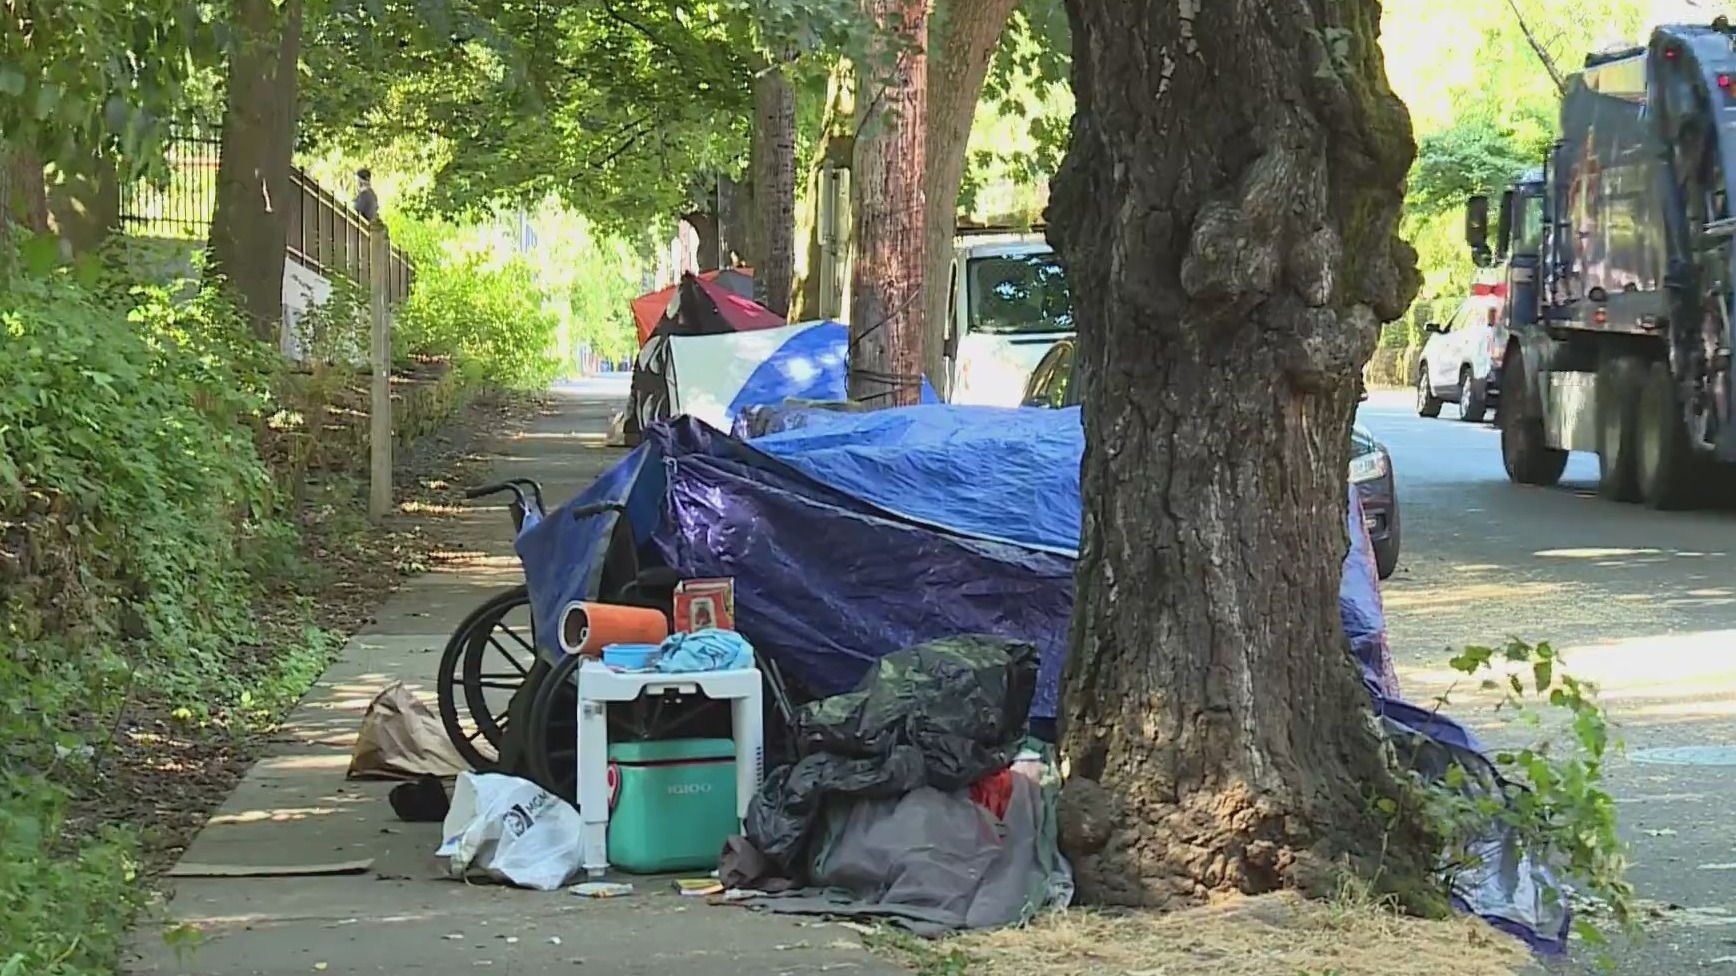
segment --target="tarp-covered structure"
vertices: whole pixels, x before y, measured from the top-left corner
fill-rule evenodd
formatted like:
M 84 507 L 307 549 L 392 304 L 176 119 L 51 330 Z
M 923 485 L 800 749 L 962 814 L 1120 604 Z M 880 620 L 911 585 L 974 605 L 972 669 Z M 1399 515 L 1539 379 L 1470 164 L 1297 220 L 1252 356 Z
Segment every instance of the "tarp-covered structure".
M 643 347 L 661 323 L 678 319 L 680 310 L 679 300 L 682 282 L 640 296 L 631 301 L 630 306 L 635 322 L 639 347 Z M 754 283 L 752 270 L 747 268 L 730 268 L 683 276 L 701 282 L 713 302 L 726 306 L 734 306 L 731 298 L 752 304 Z
M 747 408 L 794 399 L 809 401 L 842 401 L 847 395 L 849 344 L 848 326 L 830 321 L 766 325 L 754 319 L 750 328 L 726 328 L 718 324 L 705 331 L 664 327 L 641 352 L 634 371 L 631 414 L 639 430 L 676 416 L 694 417 L 719 430 L 730 431 Z M 939 402 L 934 390 L 924 381 L 922 402 Z
M 681 390 L 674 376 L 676 367 L 673 343 L 700 337 L 726 337 L 726 343 L 712 348 L 728 353 L 727 337 L 783 328 L 784 319 L 751 300 L 752 279 L 739 273 L 705 275 L 684 274 L 678 284 L 635 300 L 633 309 L 640 328 L 641 349 L 635 359 L 624 427 L 629 443 L 635 443 L 645 427 L 681 412 L 671 406 Z M 746 294 L 731 290 L 727 283 L 745 281 Z M 655 308 L 655 318 L 648 318 Z
M 1084 441 L 1079 411 L 928 405 L 867 413 L 766 409 L 778 402 L 768 396 L 752 414 L 758 438 L 733 437 L 688 417 L 650 428 L 644 443 L 573 501 L 518 538 L 539 635 L 555 633 L 555 615 L 570 599 L 596 599 L 606 586 L 602 568 L 610 540 L 636 551 L 641 563 L 667 565 L 690 577 L 730 576 L 736 580 L 737 628 L 809 696 L 820 698 L 853 690 L 874 662 L 901 649 L 966 633 L 1030 641 L 1040 652 L 1038 681 L 1030 711 L 1035 720 L 1056 715 L 1071 607 L 1080 510 L 1078 473 Z M 1393 734 L 1429 745 L 1435 761 L 1455 759 L 1496 778 L 1467 729 L 1400 701 L 1386 642 L 1372 552 L 1352 490 L 1348 526 L 1353 542 L 1340 595 L 1344 622 L 1377 712 Z M 1547 875 L 1508 835 L 1490 835 L 1481 872 L 1461 872 L 1453 890 L 1461 904 L 1550 952 L 1565 947 L 1566 910 L 1546 897 Z M 570 509 L 602 501 L 621 509 L 576 520 Z

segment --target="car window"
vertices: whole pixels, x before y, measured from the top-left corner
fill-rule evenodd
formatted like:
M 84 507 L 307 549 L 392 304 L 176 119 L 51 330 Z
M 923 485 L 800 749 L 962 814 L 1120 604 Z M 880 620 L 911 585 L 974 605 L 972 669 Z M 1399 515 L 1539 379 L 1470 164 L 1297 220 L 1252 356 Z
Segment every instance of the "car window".
M 970 331 L 998 335 L 1022 335 L 1073 331 L 1073 303 L 1069 284 L 1056 256 L 1047 252 L 1024 255 L 1005 255 L 971 259 L 966 264 L 968 278 L 967 305 Z
M 1545 229 L 1543 217 L 1543 201 L 1541 195 L 1534 191 L 1523 194 L 1517 204 L 1520 211 L 1515 240 L 1512 249 L 1515 254 L 1534 255 L 1540 253 Z
M 1068 389 L 1074 371 L 1073 364 L 1075 349 L 1073 342 L 1060 343 L 1055 356 L 1054 371 L 1050 380 L 1050 387 L 1045 398 L 1046 405 L 1052 408 L 1059 409 L 1066 405 Z
M 1477 308 L 1477 303 L 1467 301 L 1461 305 L 1447 325 L 1446 332 L 1457 332 L 1468 326 L 1473 321 L 1473 315 Z
M 1053 346 L 1036 367 L 1027 386 L 1024 402 L 1028 405 L 1055 408 L 1063 407 L 1072 368 L 1073 342 L 1062 341 Z

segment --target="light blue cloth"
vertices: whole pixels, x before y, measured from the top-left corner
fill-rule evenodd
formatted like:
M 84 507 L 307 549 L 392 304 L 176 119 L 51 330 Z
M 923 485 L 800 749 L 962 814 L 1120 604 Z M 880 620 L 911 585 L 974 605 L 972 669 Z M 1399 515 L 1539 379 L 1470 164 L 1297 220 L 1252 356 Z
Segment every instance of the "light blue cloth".
M 738 633 L 732 630 L 711 628 L 688 633 L 673 634 L 662 642 L 655 663 L 656 671 L 663 673 L 685 673 L 749 669 L 754 666 L 754 653 L 752 645 Z

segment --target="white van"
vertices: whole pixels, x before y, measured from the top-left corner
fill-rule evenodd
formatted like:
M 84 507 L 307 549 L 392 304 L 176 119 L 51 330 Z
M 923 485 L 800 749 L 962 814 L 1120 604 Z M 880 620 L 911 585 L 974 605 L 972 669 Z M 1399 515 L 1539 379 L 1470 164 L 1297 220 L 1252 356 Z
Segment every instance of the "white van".
M 953 403 L 1020 407 L 1031 372 L 1056 341 L 1074 334 L 1073 300 L 1067 278 L 1043 233 L 961 232 L 956 239 L 949 284 L 950 294 L 946 341 L 947 380 L 944 398 Z

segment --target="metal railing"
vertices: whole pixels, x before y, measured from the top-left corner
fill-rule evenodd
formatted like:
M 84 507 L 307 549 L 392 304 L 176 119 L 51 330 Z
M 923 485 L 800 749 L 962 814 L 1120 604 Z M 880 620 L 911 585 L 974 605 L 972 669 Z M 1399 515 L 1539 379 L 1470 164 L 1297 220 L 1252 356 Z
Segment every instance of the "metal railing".
M 304 266 L 329 278 L 342 275 L 365 287 L 372 281 L 370 230 L 359 213 L 339 200 L 304 171 L 296 167 L 291 174 L 292 195 L 287 214 L 287 254 Z M 413 281 L 413 269 L 401 250 L 394 247 L 389 250 L 386 284 L 388 305 L 397 305 L 407 297 Z
M 144 181 L 122 187 L 121 218 L 123 230 L 130 235 L 201 243 L 208 239 L 216 198 L 217 175 L 222 141 L 213 130 L 202 128 L 176 133 L 168 150 L 169 180 L 160 184 Z M 364 218 L 300 168 L 291 169 L 291 190 L 286 209 L 286 254 L 301 265 L 329 278 L 342 275 L 365 287 L 372 279 L 370 233 Z M 390 248 L 386 298 L 389 304 L 398 304 L 408 296 L 414 277 L 412 265 L 399 248 Z

